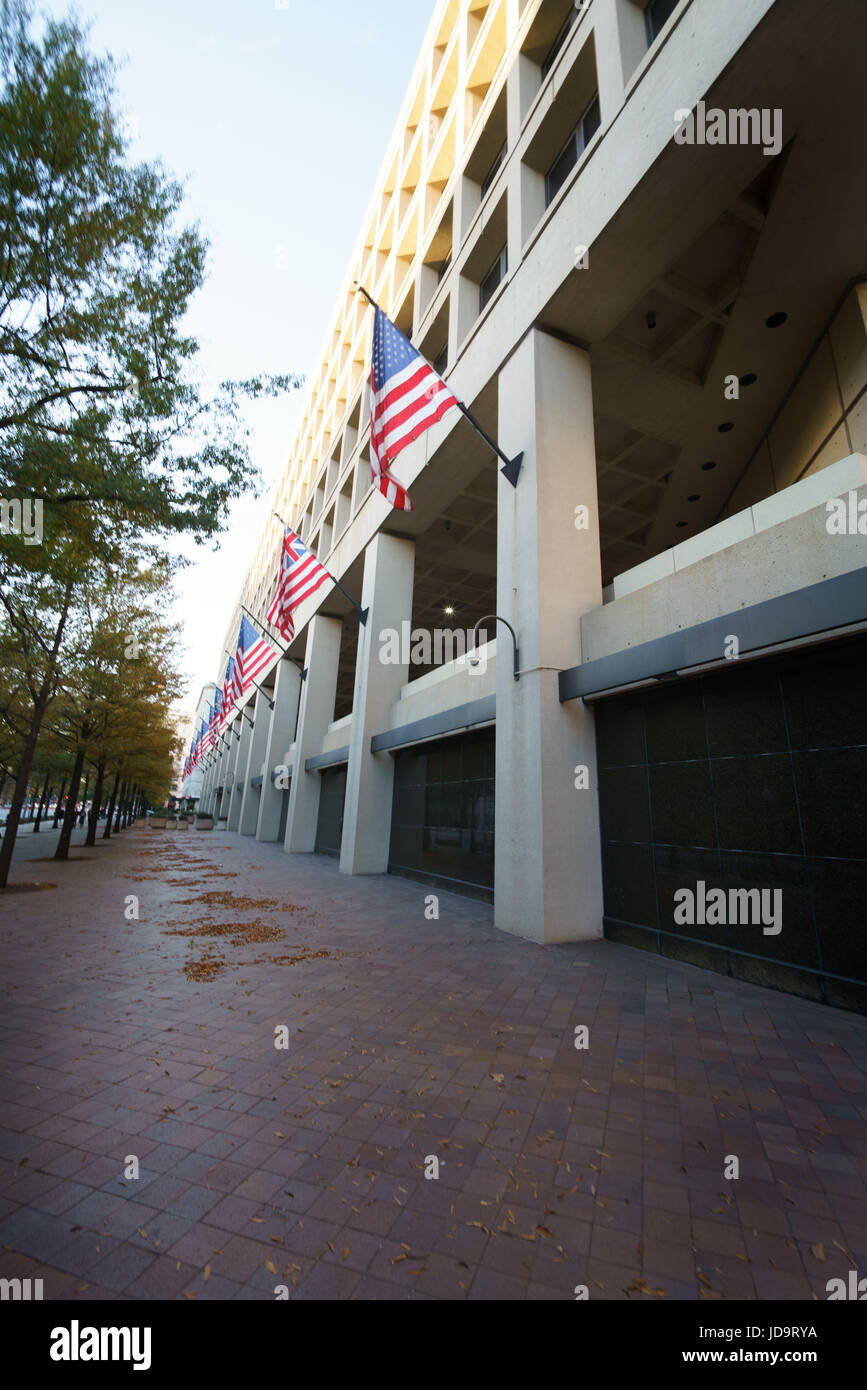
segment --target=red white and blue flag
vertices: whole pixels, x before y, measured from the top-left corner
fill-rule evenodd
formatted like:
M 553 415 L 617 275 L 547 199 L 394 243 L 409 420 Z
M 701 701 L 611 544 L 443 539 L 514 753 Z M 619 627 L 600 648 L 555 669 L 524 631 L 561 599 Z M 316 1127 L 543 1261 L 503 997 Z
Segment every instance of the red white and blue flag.
M 240 682 L 236 676 L 236 667 L 234 658 L 229 657 L 227 664 L 224 680 L 222 702 L 222 719 L 223 725 L 227 721 L 232 709 L 234 702 L 240 693 Z
M 290 527 L 286 526 L 281 552 L 279 573 L 275 592 L 266 615 L 268 621 L 288 643 L 295 636 L 294 612 L 297 607 L 332 577 Z
M 449 409 L 458 407 L 457 400 L 440 377 L 380 308 L 376 306 L 373 336 L 371 377 L 371 466 L 374 480 L 384 496 L 396 509 L 413 510 L 408 493 L 390 474 L 390 467 L 400 452 L 445 415 Z
M 235 680 L 240 682 L 237 694 L 242 696 L 278 656 L 277 650 L 258 633 L 247 617 L 242 615 L 237 647 L 234 660 L 235 670 Z

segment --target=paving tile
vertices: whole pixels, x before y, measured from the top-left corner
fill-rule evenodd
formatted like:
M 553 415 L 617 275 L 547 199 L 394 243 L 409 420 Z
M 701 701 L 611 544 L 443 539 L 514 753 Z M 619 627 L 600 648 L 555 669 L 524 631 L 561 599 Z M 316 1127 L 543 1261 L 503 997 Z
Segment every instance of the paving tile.
M 5 966 L 10 984 L 0 1039 L 0 1245 L 0 1269 L 44 1269 L 55 1298 L 272 1299 L 275 1284 L 288 1283 L 292 1299 L 573 1299 L 575 1283 L 587 1283 L 592 1300 L 823 1298 L 834 1249 L 844 1263 L 867 1261 L 867 1020 L 606 942 L 545 948 L 495 932 L 490 907 L 442 893 L 436 933 L 418 934 L 421 886 L 391 877 L 351 879 L 324 856 L 292 856 L 291 877 L 281 848 L 232 835 L 162 845 L 134 830 L 118 841 L 96 875 L 63 886 L 68 932 L 33 945 L 37 894 L 10 897 Z M 269 945 L 236 948 L 224 977 L 190 985 L 182 973 L 186 942 L 162 934 L 163 923 L 202 915 L 172 878 L 238 891 L 247 879 L 281 906 L 261 916 L 285 925 L 292 905 L 289 939 L 332 953 L 287 969 L 271 963 Z M 135 926 L 135 950 L 125 960 L 116 949 L 116 902 L 145 864 L 140 896 L 153 907 Z M 274 1065 L 274 1019 L 289 1024 L 293 1048 Z M 576 1015 L 590 1025 L 593 1047 L 579 1054 L 571 1043 Z M 742 1159 L 737 1182 L 720 1177 L 727 1152 Z M 130 1151 L 140 1157 L 141 1179 L 127 1180 L 122 1169 Z M 438 1180 L 423 1177 L 431 1153 L 441 1160 Z M 27 878 L 55 867 L 27 864 Z

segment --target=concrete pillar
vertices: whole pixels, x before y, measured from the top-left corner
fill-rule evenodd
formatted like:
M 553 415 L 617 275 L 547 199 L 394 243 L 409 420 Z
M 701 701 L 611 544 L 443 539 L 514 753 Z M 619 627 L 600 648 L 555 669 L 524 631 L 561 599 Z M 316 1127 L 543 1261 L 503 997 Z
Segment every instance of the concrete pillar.
M 237 717 L 227 726 L 226 733 L 227 748 L 222 770 L 222 779 L 223 791 L 219 801 L 217 817 L 228 817 L 240 739 L 239 717 Z
M 400 636 L 403 622 L 410 622 L 412 613 L 415 543 L 379 532 L 366 546 L 362 606 L 368 609 L 367 625 L 360 625 L 340 862 L 342 874 L 385 873 L 388 863 L 394 767 L 392 755 L 370 752 L 371 737 L 388 727 L 388 712 L 408 678 L 408 651 L 406 663 L 386 664 L 379 658 L 383 649 L 382 634 L 390 628 Z
M 276 842 L 279 832 L 281 807 L 284 790 L 275 786 L 271 780 L 274 767 L 281 763 L 293 739 L 301 690 L 300 671 L 289 658 L 284 658 L 277 666 L 273 695 L 274 709 L 271 713 L 264 755 L 264 774 L 256 830 L 257 841 Z
M 264 786 L 263 760 L 270 726 L 270 698 L 261 690 L 256 696 L 254 719 L 254 727 L 250 734 L 248 753 L 244 775 L 238 831 L 243 835 L 254 835 L 257 827 L 261 790 L 251 785 L 251 780 L 262 773 Z
M 561 705 L 558 698 L 558 672 L 580 659 L 580 615 L 601 603 L 601 575 L 591 379 L 588 353 L 532 328 L 499 374 L 499 443 L 510 456 L 523 449 L 523 466 L 516 490 L 500 474 L 498 486 L 498 612 L 517 630 L 520 681 L 513 681 L 511 636 L 502 623 L 497 625 L 497 679 L 495 856 L 495 922 L 501 929 L 542 942 L 600 938 L 603 918 L 597 770 L 592 712 L 578 700 Z M 576 791 L 575 767 L 589 768 L 589 787 Z M 587 507 L 589 527 L 578 530 L 579 507 Z
M 632 67 L 626 72 L 624 63 L 628 59 L 635 67 L 644 50 L 634 53 L 634 30 L 641 26 L 639 42 L 643 39 L 646 48 L 646 36 L 644 32 L 644 16 L 634 4 L 623 5 L 622 0 L 595 0 L 592 17 L 594 30 L 598 88 L 602 125 L 609 125 L 624 102 L 626 76 L 631 75 Z M 628 24 L 625 34 L 623 29 L 624 21 Z
M 204 813 L 208 802 L 213 774 L 214 756 L 213 752 L 208 753 L 208 764 L 205 769 L 200 793 L 197 804 L 196 810 L 200 813 Z
M 324 734 L 332 721 L 336 695 L 342 624 L 340 619 L 316 614 L 309 625 L 305 661 L 307 673 L 302 689 L 284 849 L 290 853 L 313 852 L 315 844 L 321 784 L 319 772 L 305 772 L 305 760 L 319 753 Z
M 249 705 L 240 713 L 239 726 L 241 736 L 234 765 L 228 812 L 227 830 L 237 831 L 239 827 L 241 807 L 243 796 L 243 785 L 238 787 L 237 782 L 244 782 L 251 740 L 250 710 Z
M 209 794 L 207 809 L 208 814 L 216 816 L 218 812 L 218 801 L 217 788 L 221 786 L 223 780 L 224 738 L 218 739 L 216 759 Z

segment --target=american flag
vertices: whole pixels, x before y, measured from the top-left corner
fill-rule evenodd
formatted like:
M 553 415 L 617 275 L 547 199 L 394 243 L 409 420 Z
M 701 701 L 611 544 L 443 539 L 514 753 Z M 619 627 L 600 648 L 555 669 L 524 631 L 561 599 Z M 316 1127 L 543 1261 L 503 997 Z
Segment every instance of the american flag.
M 235 701 L 241 691 L 240 682 L 236 677 L 235 658 L 229 657 L 226 669 L 222 694 L 222 703 L 220 723 L 221 730 L 225 725 L 231 713 Z
M 440 377 L 381 310 L 376 306 L 373 336 L 371 376 L 371 466 L 374 479 L 382 493 L 393 506 L 402 510 L 413 510 L 407 491 L 390 475 L 389 468 L 401 451 L 459 403 Z
M 286 641 L 291 641 L 295 634 L 294 609 L 332 577 L 290 527 L 286 526 L 281 553 L 279 574 L 276 589 L 266 616 L 269 623 L 274 626 Z
M 240 678 L 240 685 L 237 691 L 238 695 L 243 695 L 278 655 L 276 649 L 259 634 L 246 616 L 242 616 L 235 658 L 235 679 Z
M 223 698 L 221 689 L 216 687 L 214 697 L 214 704 L 211 709 L 210 730 L 212 738 L 212 743 L 215 743 L 220 727 L 220 718 Z
M 209 751 L 214 741 L 214 710 L 208 702 L 208 716 L 204 726 L 204 732 L 202 742 L 202 753 Z

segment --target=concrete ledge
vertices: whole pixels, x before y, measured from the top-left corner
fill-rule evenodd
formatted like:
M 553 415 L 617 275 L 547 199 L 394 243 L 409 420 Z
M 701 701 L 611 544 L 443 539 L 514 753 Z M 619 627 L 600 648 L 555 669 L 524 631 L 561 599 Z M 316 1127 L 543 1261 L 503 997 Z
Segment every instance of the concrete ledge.
M 708 665 L 737 665 L 737 661 L 724 661 L 725 639 L 732 634 L 737 635 L 741 658 L 748 653 L 867 621 L 867 566 L 704 622 L 560 672 L 559 681 L 559 701 L 598 696 L 621 687 L 676 674 L 688 674 L 688 669 Z
M 349 744 L 342 747 L 318 754 L 309 758 L 305 762 L 305 770 L 309 772 L 348 763 L 349 751 Z
M 406 724 L 373 736 L 371 740 L 371 752 L 393 750 L 447 735 L 493 723 L 496 716 L 496 695 L 490 695 Z

